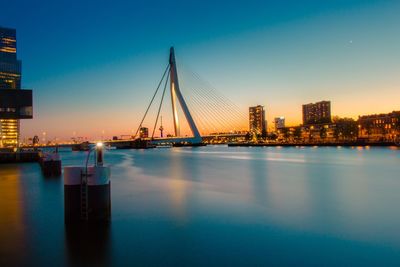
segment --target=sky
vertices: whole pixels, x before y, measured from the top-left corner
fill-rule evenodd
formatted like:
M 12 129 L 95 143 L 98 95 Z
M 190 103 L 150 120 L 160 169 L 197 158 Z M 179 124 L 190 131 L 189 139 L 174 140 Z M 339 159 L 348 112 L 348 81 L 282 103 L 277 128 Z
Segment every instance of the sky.
M 17 54 L 23 65 L 22 88 L 34 89 L 34 119 L 21 121 L 22 137 L 41 136 L 44 131 L 48 139 L 68 139 L 72 136 L 83 136 L 91 139 L 132 134 L 136 129 L 167 64 L 170 45 L 175 47 L 178 67 L 187 66 L 237 106 L 246 117 L 249 106 L 264 105 L 270 128 L 274 117 L 285 116 L 288 125 L 301 123 L 301 104 L 324 100 L 332 101 L 332 115 L 355 118 L 359 115 L 389 112 L 400 109 L 400 15 L 400 1 L 347 0 L 327 1 L 252 1 L 117 1 L 59 1 L 47 0 L 37 1 L 0 1 L 0 26 L 17 28 Z M 166 133 L 172 133 L 170 113 L 167 103 L 162 111 Z M 151 129 L 154 122 L 150 119 L 146 125 Z

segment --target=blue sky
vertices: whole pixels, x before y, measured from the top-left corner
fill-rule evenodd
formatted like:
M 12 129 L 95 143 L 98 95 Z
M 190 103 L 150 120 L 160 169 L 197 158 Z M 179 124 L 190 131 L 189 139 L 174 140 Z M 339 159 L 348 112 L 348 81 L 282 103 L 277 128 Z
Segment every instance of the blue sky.
M 285 116 L 289 123 L 299 123 L 301 119 L 301 104 L 321 100 L 332 100 L 332 110 L 335 115 L 355 117 L 359 114 L 391 111 L 399 108 L 400 32 L 400 2 L 396 1 L 164 1 L 76 1 L 1 1 L 0 25 L 17 29 L 18 45 L 18 57 L 23 61 L 23 88 L 34 88 L 35 118 L 22 124 L 23 135 L 29 136 L 46 131 L 50 137 L 68 138 L 74 132 L 78 135 L 96 138 L 101 134 L 108 136 L 131 133 L 137 126 L 148 101 L 167 62 L 169 46 L 175 45 L 178 61 L 188 66 L 234 102 L 246 112 L 249 105 L 265 104 L 269 121 L 276 116 Z

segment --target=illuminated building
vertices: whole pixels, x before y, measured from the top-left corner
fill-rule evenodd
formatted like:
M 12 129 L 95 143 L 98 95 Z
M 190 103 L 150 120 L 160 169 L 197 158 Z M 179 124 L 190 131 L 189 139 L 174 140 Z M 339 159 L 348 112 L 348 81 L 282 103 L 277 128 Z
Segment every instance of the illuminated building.
M 277 130 L 281 129 L 285 127 L 285 118 L 283 117 L 277 117 L 274 119 L 275 129 Z
M 7 28 L 0 27 L 0 147 L 14 148 L 18 146 L 20 127 L 19 119 L 32 118 L 32 90 L 21 90 L 21 61 L 17 60 L 16 47 L 16 30 Z
M 380 138 L 389 139 L 396 139 L 400 134 L 400 111 L 392 111 L 394 112 L 383 114 L 365 115 L 359 117 L 358 122 L 359 133 L 359 137 L 367 137 L 373 139 L 382 139 Z
M 263 106 L 259 105 L 253 107 L 249 107 L 249 132 L 253 133 L 254 134 L 262 134 L 266 132 L 266 128 L 265 111 Z
M 314 103 L 306 104 L 302 106 L 303 116 L 303 125 L 317 124 L 326 123 L 330 123 L 331 121 L 331 105 L 330 101 L 321 101 Z
M 140 138 L 148 138 L 149 134 L 149 132 L 147 127 L 141 127 L 140 129 L 139 136 L 140 134 Z

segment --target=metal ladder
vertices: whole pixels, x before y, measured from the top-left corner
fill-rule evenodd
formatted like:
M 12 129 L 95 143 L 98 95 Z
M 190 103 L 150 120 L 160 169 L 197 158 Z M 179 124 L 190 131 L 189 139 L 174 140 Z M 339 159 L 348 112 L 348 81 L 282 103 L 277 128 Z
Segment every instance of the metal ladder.
M 81 220 L 88 220 L 88 193 L 87 178 L 87 174 L 81 174 L 81 185 L 80 189 L 81 205 Z

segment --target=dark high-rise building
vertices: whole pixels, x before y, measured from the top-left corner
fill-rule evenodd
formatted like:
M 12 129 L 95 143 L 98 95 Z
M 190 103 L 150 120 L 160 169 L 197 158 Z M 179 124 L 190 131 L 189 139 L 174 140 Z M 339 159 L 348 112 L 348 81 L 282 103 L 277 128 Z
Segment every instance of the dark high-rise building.
M 17 60 L 16 47 L 16 30 L 12 29 L 4 28 L 0 27 L 0 89 L 21 89 L 21 61 Z
M 330 101 L 321 101 L 314 103 L 306 104 L 302 106 L 303 112 L 303 124 L 306 125 L 313 124 L 330 123 L 331 121 L 331 105 Z
M 252 107 L 249 108 L 249 131 L 252 133 L 259 134 L 263 134 L 263 132 L 266 132 L 266 128 L 265 111 L 263 106 L 259 105 Z
M 17 147 L 19 138 L 20 126 L 19 119 L 28 118 L 32 118 L 32 90 L 21 90 L 21 61 L 17 59 L 16 30 L 2 27 L 0 27 L 0 147 Z

